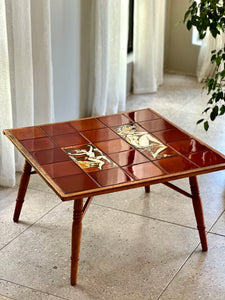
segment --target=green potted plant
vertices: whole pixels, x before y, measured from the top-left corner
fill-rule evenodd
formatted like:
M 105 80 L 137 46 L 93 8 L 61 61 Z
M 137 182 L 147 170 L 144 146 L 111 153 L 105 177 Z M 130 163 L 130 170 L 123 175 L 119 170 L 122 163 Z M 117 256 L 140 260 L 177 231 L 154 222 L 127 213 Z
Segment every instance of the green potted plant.
M 220 34 L 225 32 L 225 0 L 202 0 L 198 1 L 190 0 L 190 5 L 184 16 L 184 22 L 188 30 L 192 30 L 190 29 L 195 26 L 199 34 L 199 38 L 203 40 L 205 36 L 208 29 L 214 38 L 215 38 Z M 225 114 L 225 46 L 221 49 L 217 50 L 213 50 L 211 54 L 211 61 L 215 66 L 215 71 L 213 76 L 204 79 L 204 86 L 207 90 L 207 93 L 210 97 L 208 101 L 207 106 L 203 112 L 206 115 L 196 123 L 198 124 L 203 122 L 204 128 L 207 131 L 209 127 L 209 120 L 214 121 L 217 117 Z

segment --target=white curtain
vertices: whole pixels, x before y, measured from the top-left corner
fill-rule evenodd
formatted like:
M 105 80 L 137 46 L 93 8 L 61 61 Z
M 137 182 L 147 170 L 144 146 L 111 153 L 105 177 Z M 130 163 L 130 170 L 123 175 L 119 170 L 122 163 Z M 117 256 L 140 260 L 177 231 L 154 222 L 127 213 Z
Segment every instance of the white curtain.
M 165 18 L 165 14 L 166 0 L 135 0 L 134 35 L 134 54 L 135 58 L 134 65 L 134 73 L 133 78 L 134 84 L 133 91 L 135 94 L 156 92 L 158 87 L 163 81 L 163 68 L 164 46 Z
M 211 35 L 210 31 L 208 30 L 205 37 L 202 41 L 202 43 L 199 54 L 197 68 L 196 72 L 197 76 L 198 82 L 202 82 L 203 79 L 213 76 L 213 75 L 215 71 L 215 64 L 211 64 L 211 51 L 213 50 L 217 50 L 217 51 L 223 48 L 224 48 L 225 40 L 225 33 L 221 32 L 222 33 L 215 38 Z
M 0 127 L 1 133 L 4 128 L 30 126 L 39 123 L 45 123 L 54 121 L 53 96 L 52 75 L 51 52 L 50 19 L 50 13 L 49 0 L 0 0 L 0 90 L 0 102 L 1 106 L 0 113 Z M 16 156 L 14 159 L 14 150 L 7 138 L 1 135 L 0 142 L 0 185 L 12 186 L 15 182 L 15 170 L 21 171 L 24 160 L 16 151 Z
M 91 0 L 92 17 L 91 26 L 92 26 L 91 37 L 91 59 L 90 76 L 89 101 L 90 113 L 93 115 L 103 115 L 125 110 L 126 100 L 126 81 L 127 59 L 128 14 L 128 0 Z

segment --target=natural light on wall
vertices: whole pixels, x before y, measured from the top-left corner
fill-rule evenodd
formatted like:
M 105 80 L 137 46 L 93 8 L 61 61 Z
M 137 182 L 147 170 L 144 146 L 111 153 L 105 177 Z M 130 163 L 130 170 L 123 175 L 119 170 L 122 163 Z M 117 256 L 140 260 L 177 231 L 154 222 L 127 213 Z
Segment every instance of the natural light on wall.
M 192 30 L 192 44 L 195 45 L 201 46 L 202 44 L 202 40 L 200 40 L 198 31 L 197 31 L 196 27 L 193 27 Z M 196 0 L 197 4 L 201 3 L 200 2 L 200 0 Z

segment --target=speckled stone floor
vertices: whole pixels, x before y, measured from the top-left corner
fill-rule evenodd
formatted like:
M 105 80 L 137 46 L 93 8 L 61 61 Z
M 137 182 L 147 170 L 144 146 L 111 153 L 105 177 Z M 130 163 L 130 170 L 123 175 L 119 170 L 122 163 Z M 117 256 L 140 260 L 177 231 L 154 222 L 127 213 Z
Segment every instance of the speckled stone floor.
M 72 213 L 72 201 L 62 203 L 37 175 L 32 175 L 19 223 L 13 223 L 12 217 L 19 180 L 18 173 L 17 186 L 13 188 L 0 188 L 0 299 L 48 299 L 139 299 L 168 300 L 225 299 L 225 172 L 221 171 L 205 175 L 199 176 L 199 183 L 205 215 L 209 248 L 208 252 L 201 252 L 191 200 L 162 185 L 151 186 L 151 194 L 145 194 L 143 188 L 96 197 L 84 218 L 78 282 L 78 286 L 70 287 L 70 248 Z M 150 107 L 198 138 L 225 154 L 225 119 L 223 118 L 212 124 L 208 133 L 204 132 L 201 126 L 195 126 L 207 101 L 207 97 L 195 78 L 175 75 L 165 75 L 164 85 L 160 87 L 157 93 L 149 95 L 130 95 L 127 100 L 127 110 Z M 187 180 L 183 179 L 176 182 L 181 188 L 189 189 Z

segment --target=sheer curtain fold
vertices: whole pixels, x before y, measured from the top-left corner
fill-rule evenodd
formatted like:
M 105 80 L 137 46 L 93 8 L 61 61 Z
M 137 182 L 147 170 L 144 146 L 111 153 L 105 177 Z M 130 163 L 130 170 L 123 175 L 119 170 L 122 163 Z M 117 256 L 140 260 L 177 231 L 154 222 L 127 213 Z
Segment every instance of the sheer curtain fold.
M 96 0 L 91 2 L 92 6 L 92 23 L 93 29 L 91 35 L 91 55 L 90 82 L 89 105 L 91 105 L 91 115 L 102 115 L 125 110 L 126 100 L 126 81 L 127 59 L 127 43 L 128 21 L 128 0 L 111 0 L 107 1 L 103 0 Z
M 4 35 L 1 34 L 1 49 L 5 44 L 5 51 L 1 51 L 1 66 L 4 65 L 4 72 L 9 75 L 5 79 L 5 88 L 1 89 L 1 96 L 4 102 L 4 109 L 0 111 L 1 127 L 1 131 L 5 128 L 29 126 L 39 123 L 47 123 L 54 120 L 53 97 L 52 74 L 51 51 L 50 20 L 50 13 L 49 0 L 0 0 L 1 6 L 1 31 L 4 27 Z M 5 145 L 7 139 L 1 135 L 1 140 L 4 139 L 1 145 L 0 152 L 0 185 L 12 186 L 15 182 L 15 169 L 21 171 L 24 161 L 23 157 L 16 152 L 14 160 L 14 150 L 11 146 L 8 152 Z M 11 112 L 3 113 L 7 107 L 10 108 Z M 12 167 L 5 167 L 6 161 Z
M 134 54 L 135 58 L 134 65 L 134 72 L 133 76 L 134 86 L 133 91 L 135 94 L 156 92 L 160 84 L 162 84 L 163 78 L 163 64 L 164 42 L 165 20 L 165 10 L 166 4 L 165 0 L 136 0 L 135 3 L 134 32 Z
M 202 41 L 202 43 L 199 54 L 198 59 L 196 74 L 197 76 L 198 82 L 202 82 L 204 78 L 208 77 L 213 76 L 214 72 L 215 72 L 215 68 L 214 64 L 211 63 L 211 51 L 213 50 L 217 50 L 217 51 L 223 48 L 224 48 L 225 42 L 225 33 L 221 32 L 222 33 L 215 38 L 213 38 L 209 30 L 208 30 L 205 37 Z

